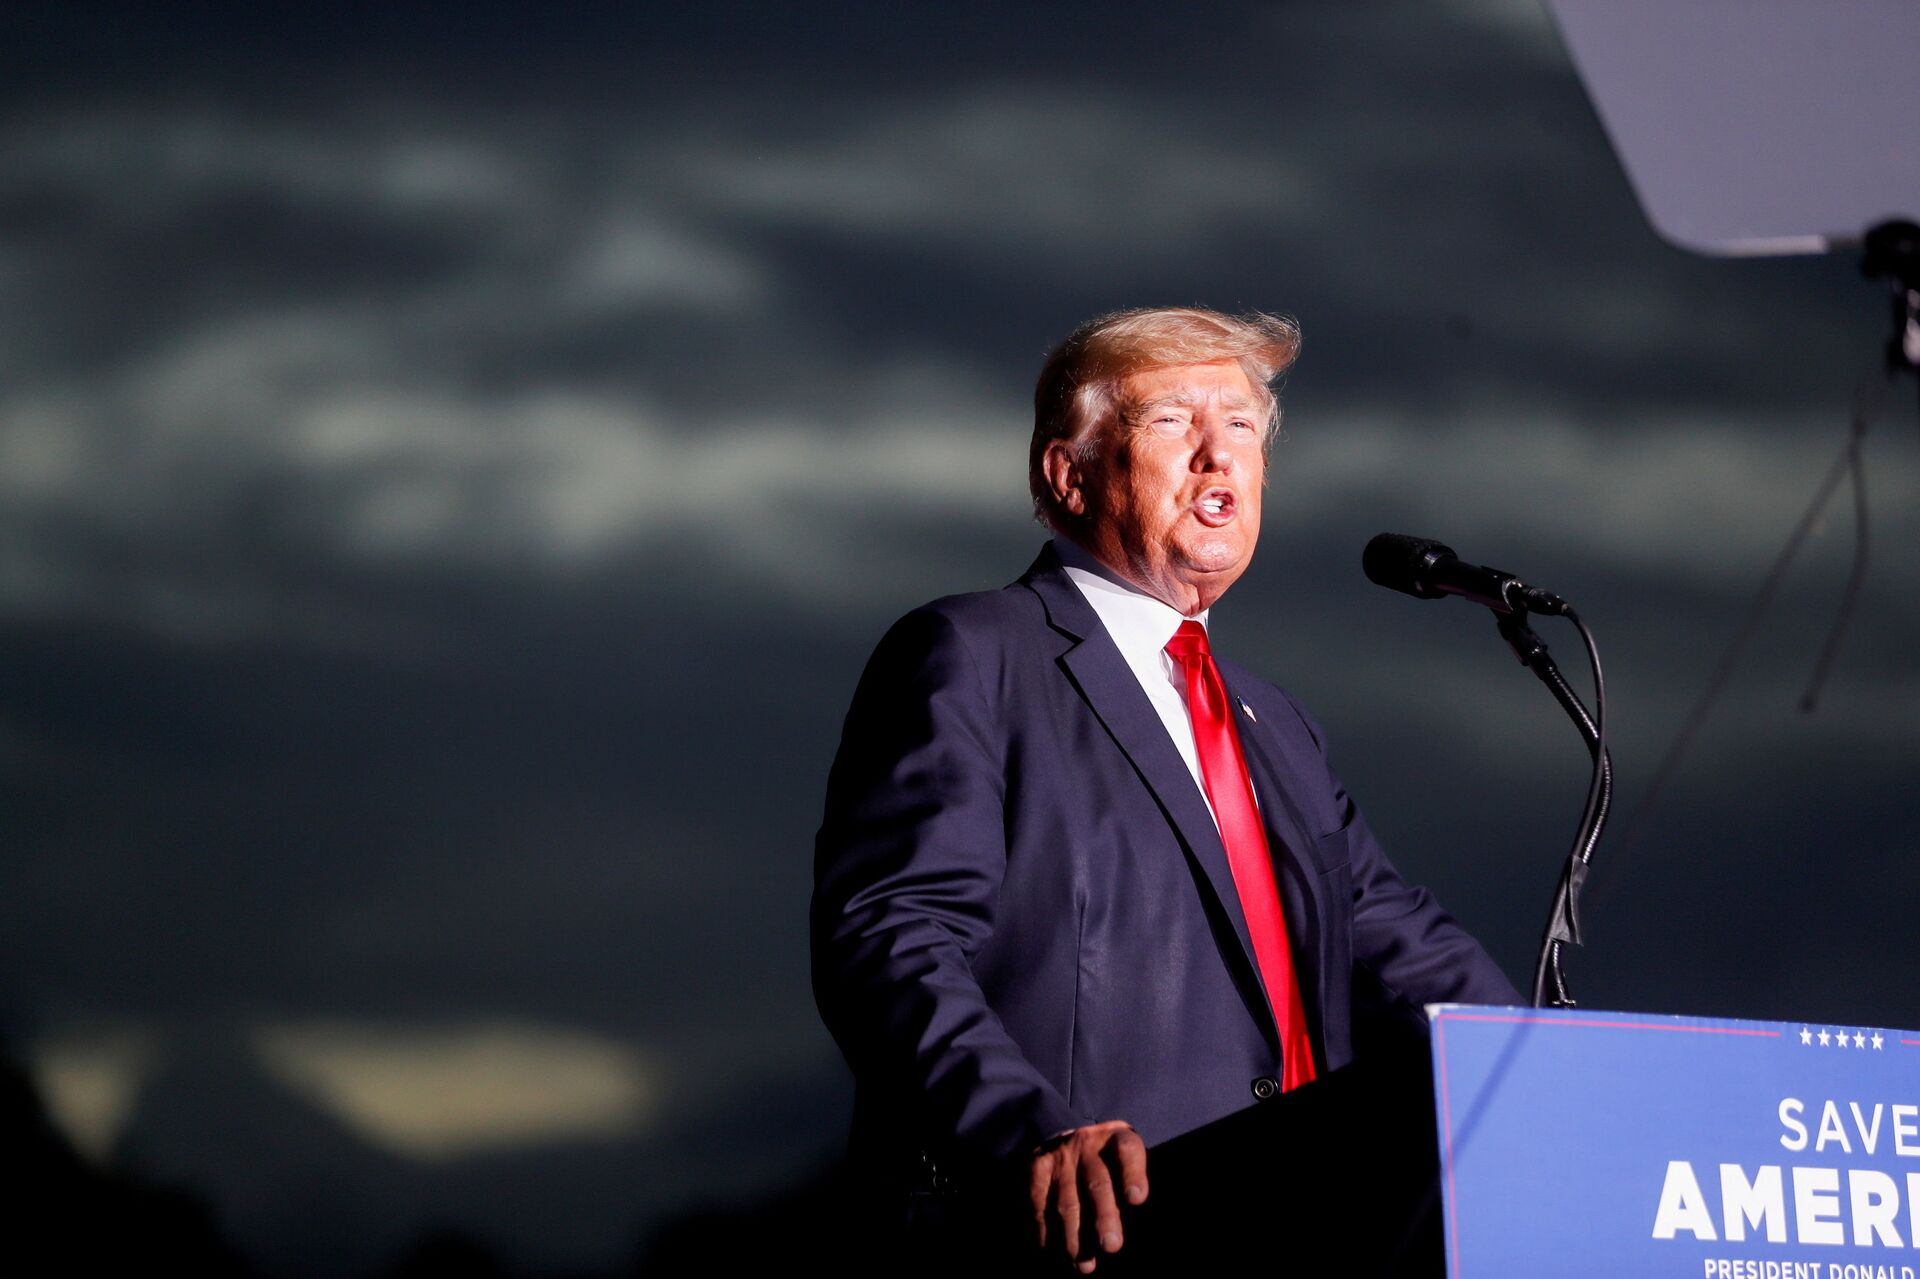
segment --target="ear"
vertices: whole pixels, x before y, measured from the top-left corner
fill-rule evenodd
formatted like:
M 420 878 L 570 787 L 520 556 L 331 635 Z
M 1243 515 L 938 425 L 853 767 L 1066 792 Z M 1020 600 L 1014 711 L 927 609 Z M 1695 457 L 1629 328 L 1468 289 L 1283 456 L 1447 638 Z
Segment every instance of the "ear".
M 1088 508 L 1085 492 L 1086 477 L 1082 464 L 1076 459 L 1072 443 L 1062 439 L 1056 439 L 1049 442 L 1043 455 L 1042 468 L 1049 489 L 1058 507 L 1076 518 L 1084 516 Z

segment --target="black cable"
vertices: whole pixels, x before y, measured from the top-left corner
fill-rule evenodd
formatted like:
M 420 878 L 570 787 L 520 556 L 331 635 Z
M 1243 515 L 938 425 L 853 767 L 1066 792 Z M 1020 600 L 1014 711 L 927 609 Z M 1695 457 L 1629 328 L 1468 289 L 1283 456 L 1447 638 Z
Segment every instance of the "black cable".
M 1849 441 L 1848 464 L 1855 501 L 1855 542 L 1853 559 L 1841 599 L 1807 687 L 1800 700 L 1799 709 L 1809 715 L 1815 708 L 1854 612 L 1867 570 L 1870 528 L 1863 461 L 1863 443 L 1867 420 L 1856 415 L 1854 430 Z
M 1588 796 L 1575 842 L 1556 894 L 1556 917 L 1565 921 L 1568 942 L 1581 943 L 1578 904 L 1580 890 L 1610 807 L 1612 770 L 1606 743 L 1604 675 L 1593 636 L 1574 610 L 1568 609 L 1565 616 L 1578 629 L 1588 653 L 1594 688 L 1594 710 L 1590 723 L 1581 706 L 1580 724 L 1590 735 L 1589 746 L 1592 762 Z M 1562 965 L 1562 939 L 1553 940 L 1549 964 L 1555 987 L 1555 1006 L 1572 1006 L 1574 1001 L 1567 986 Z
M 1568 609 L 1565 615 L 1578 631 L 1587 650 L 1594 687 L 1594 740 L 1591 747 L 1594 763 L 1594 771 L 1590 782 L 1589 805 L 1592 826 L 1585 845 L 1579 852 L 1581 863 L 1588 863 L 1598 840 L 1600 826 L 1604 823 L 1609 803 L 1610 761 L 1606 744 L 1606 698 L 1604 676 L 1596 643 L 1589 630 L 1574 610 Z
M 1503 621 L 1502 630 L 1524 661 L 1547 685 L 1587 740 L 1592 764 L 1587 799 L 1570 853 L 1557 883 L 1546 931 L 1536 963 L 1532 992 L 1533 1006 L 1547 1005 L 1546 990 L 1549 980 L 1553 988 L 1552 1007 L 1573 1006 L 1562 963 L 1566 943 L 1581 944 L 1578 901 L 1590 861 L 1611 807 L 1612 766 L 1605 740 L 1605 685 L 1596 642 L 1575 611 L 1570 609 L 1564 614 L 1578 629 L 1586 647 L 1594 683 L 1595 712 L 1590 715 L 1522 618 Z
M 1856 399 L 1852 427 L 1841 450 L 1753 596 L 1742 621 L 1717 660 L 1708 681 L 1664 753 L 1645 792 L 1630 818 L 1613 854 L 1616 871 L 1625 869 L 1627 857 L 1643 837 L 1647 821 L 1727 686 L 1736 663 L 1755 634 L 1784 581 L 1786 573 L 1820 519 L 1839 482 L 1854 466 L 1860 438 L 1879 412 L 1884 396 L 1870 397 L 1871 390 L 1885 391 L 1887 375 L 1875 382 L 1862 385 Z M 1617 872 L 1609 881 L 1617 885 L 1623 877 Z
M 1913 372 L 1920 392 L 1920 227 L 1910 222 L 1888 222 L 1867 234 L 1861 269 L 1870 277 L 1889 276 L 1893 285 L 1893 335 L 1877 364 L 1878 377 L 1867 376 L 1856 390 L 1848 439 L 1755 593 L 1740 624 L 1715 663 L 1707 683 L 1665 751 L 1613 854 L 1616 871 L 1609 884 L 1622 883 L 1629 856 L 1642 838 L 1649 817 L 1725 689 L 1735 665 L 1778 592 L 1788 569 L 1825 509 L 1843 474 L 1852 475 L 1855 504 L 1855 548 L 1848 579 L 1811 679 L 1799 703 L 1803 713 L 1815 708 L 1857 604 L 1868 562 L 1870 528 L 1862 446 L 1867 429 L 1883 412 L 1891 386 L 1901 373 Z

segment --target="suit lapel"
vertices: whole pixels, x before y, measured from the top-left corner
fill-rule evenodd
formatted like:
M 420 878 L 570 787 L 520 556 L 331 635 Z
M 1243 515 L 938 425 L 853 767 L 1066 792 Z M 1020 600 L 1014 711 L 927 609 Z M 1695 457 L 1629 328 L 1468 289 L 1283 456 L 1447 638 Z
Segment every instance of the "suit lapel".
M 1021 581 L 1041 597 L 1053 628 L 1079 641 L 1059 659 L 1080 693 L 1150 789 L 1181 840 L 1189 857 L 1204 875 L 1238 942 L 1238 966 L 1254 992 L 1262 991 L 1253 960 L 1250 936 L 1223 844 L 1206 803 L 1159 716 L 1092 607 L 1067 576 L 1050 544 Z M 1264 1029 L 1277 1044 L 1277 1033 L 1264 997 L 1255 1000 Z
M 1322 1043 L 1321 1017 L 1326 1006 L 1325 969 L 1329 921 L 1324 914 L 1334 905 L 1323 900 L 1319 862 L 1303 818 L 1303 809 L 1292 792 L 1290 773 L 1280 765 L 1282 750 L 1268 726 L 1248 716 L 1234 678 L 1222 669 L 1251 779 L 1257 793 L 1280 888 L 1282 910 L 1287 923 L 1299 986 L 1307 1000 L 1311 1029 L 1316 1044 Z

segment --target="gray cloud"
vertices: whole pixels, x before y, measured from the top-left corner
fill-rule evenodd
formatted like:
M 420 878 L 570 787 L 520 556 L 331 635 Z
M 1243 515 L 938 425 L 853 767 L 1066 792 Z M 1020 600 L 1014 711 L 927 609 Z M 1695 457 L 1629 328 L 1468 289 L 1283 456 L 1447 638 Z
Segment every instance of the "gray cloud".
M 1389 598 L 1358 579 L 1357 548 L 1382 527 L 1436 535 L 1574 596 L 1607 646 L 1625 810 L 1840 439 L 1848 380 L 1877 337 L 1878 308 L 1839 264 L 1698 263 L 1646 231 L 1537 8 L 1491 4 L 1230 10 L 1194 26 L 1122 10 L 940 28 L 769 15 L 745 35 L 701 25 L 473 34 L 456 50 L 400 27 L 382 47 L 290 39 L 266 84 L 215 38 L 146 73 L 102 74 L 72 93 L 12 87 L 0 147 L 0 747 L 12 851 L 0 876 L 4 1010 L 95 1126 L 124 1121 L 156 1170 L 207 1184 L 254 1248 L 295 1257 L 313 1232 L 288 1210 L 318 1168 L 346 1187 L 312 1221 L 394 1242 L 428 1212 L 593 1265 L 644 1222 L 702 1195 L 761 1192 L 834 1148 L 847 1088 L 804 983 L 808 843 L 841 712 L 866 651 L 890 617 L 930 596 L 1006 582 L 1040 542 L 1023 493 L 1024 394 L 1046 344 L 1097 309 L 1163 299 L 1297 310 L 1307 325 L 1259 561 L 1218 617 L 1226 643 L 1306 697 L 1394 852 L 1522 971 L 1585 778 L 1577 743 L 1472 609 Z M 1838 505 L 1648 837 L 1609 884 L 1585 975 L 1589 1002 L 1708 1011 L 1920 1017 L 1877 953 L 1913 880 L 1903 766 L 1915 747 L 1904 568 L 1883 555 L 1821 715 L 1792 711 L 1848 550 Z M 658 1089 L 645 1132 L 592 1148 L 533 1144 L 410 1171 L 274 1080 L 251 1045 L 258 1026 L 553 1026 L 644 1060 Z M 1917 477 L 1908 435 L 1871 440 L 1882 546 L 1911 542 Z M 583 1206 L 564 1230 L 511 1191 L 534 1183 Z M 1145 36 L 1184 69 L 1172 82 L 1142 54 Z

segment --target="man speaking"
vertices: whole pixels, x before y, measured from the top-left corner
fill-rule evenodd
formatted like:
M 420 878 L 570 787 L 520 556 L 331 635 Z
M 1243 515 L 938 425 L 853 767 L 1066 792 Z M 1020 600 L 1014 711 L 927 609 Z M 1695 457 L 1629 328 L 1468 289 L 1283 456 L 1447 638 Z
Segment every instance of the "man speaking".
M 1280 416 L 1271 385 L 1297 354 L 1299 329 L 1286 318 L 1162 308 L 1114 313 L 1083 326 L 1050 355 L 1037 384 L 1028 477 L 1038 512 L 1055 535 L 1026 574 L 1004 590 L 943 598 L 906 615 L 882 640 L 858 685 L 832 771 L 817 845 L 812 941 L 815 998 L 857 1078 L 852 1147 L 860 1168 L 898 1188 L 903 1212 L 949 1185 L 989 1184 L 1012 1168 L 1027 1192 L 1035 1243 L 1063 1251 L 1085 1272 L 1124 1243 L 1123 1207 L 1149 1195 L 1146 1147 L 1307 1083 L 1353 1061 L 1356 1012 L 1413 1015 L 1427 1002 L 1522 1003 L 1487 955 L 1424 891 L 1401 880 L 1329 766 L 1320 731 L 1290 695 L 1210 651 L 1209 611 L 1248 566 L 1258 540 L 1267 458 Z

